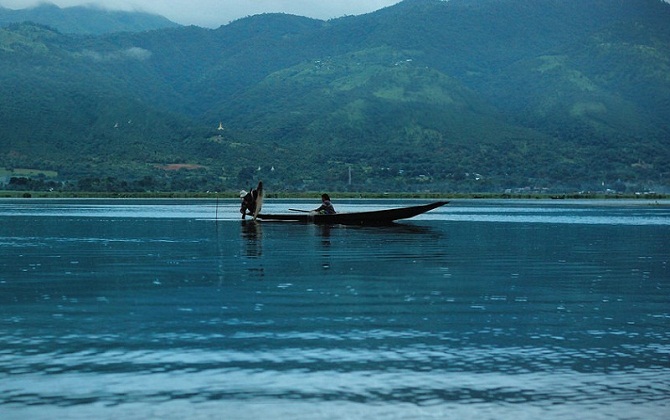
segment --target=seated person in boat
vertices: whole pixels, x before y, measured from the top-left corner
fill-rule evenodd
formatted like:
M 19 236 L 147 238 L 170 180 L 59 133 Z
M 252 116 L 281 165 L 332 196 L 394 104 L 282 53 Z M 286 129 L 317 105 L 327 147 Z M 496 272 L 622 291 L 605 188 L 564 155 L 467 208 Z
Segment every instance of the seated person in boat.
M 324 193 L 321 197 L 322 199 L 322 203 L 320 207 L 312 211 L 319 213 L 320 214 L 335 214 L 336 212 L 328 194 Z
M 242 213 L 242 219 L 246 219 L 245 218 L 247 214 L 253 216 L 256 208 L 256 203 L 258 196 L 258 191 L 255 189 L 253 189 L 249 192 L 243 189 L 240 193 L 241 203 L 240 213 Z

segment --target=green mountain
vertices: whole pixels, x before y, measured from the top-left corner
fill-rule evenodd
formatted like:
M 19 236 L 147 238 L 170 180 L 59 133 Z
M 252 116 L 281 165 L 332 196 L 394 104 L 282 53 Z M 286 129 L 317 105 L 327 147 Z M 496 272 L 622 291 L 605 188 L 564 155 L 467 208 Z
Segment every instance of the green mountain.
M 139 32 L 180 26 L 161 16 L 140 12 L 129 12 L 108 10 L 89 6 L 81 6 L 61 8 L 51 3 L 43 3 L 34 7 L 16 10 L 0 7 L 0 26 L 6 26 L 13 23 L 32 22 L 53 27 L 63 33 L 90 34 L 102 34 L 116 32 Z
M 116 33 L 96 36 L 66 35 L 35 24 L 17 24 L 0 30 L 0 96 L 5 99 L 0 106 L 0 167 L 49 170 L 72 182 L 61 188 L 233 190 L 262 178 L 270 190 L 465 191 L 502 191 L 528 187 L 565 191 L 608 188 L 632 191 L 670 187 L 670 25 L 670 5 L 660 0 L 449 0 L 407 0 L 371 14 L 324 21 L 282 14 L 265 14 L 242 19 L 214 30 L 190 26 L 137 33 Z

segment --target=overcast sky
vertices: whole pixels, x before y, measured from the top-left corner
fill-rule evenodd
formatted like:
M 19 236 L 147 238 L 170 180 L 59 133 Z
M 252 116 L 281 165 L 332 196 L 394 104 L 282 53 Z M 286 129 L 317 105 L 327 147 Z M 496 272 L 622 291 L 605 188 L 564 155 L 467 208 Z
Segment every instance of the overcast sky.
M 398 3 L 401 0 L 48 0 L 0 0 L 0 6 L 15 9 L 30 7 L 45 2 L 52 3 L 62 7 L 91 4 L 102 6 L 109 9 L 132 10 L 139 10 L 159 14 L 173 21 L 183 25 L 195 25 L 215 28 L 239 18 L 251 15 L 268 12 L 281 12 L 321 19 L 337 18 L 346 15 L 355 15 L 369 12 Z

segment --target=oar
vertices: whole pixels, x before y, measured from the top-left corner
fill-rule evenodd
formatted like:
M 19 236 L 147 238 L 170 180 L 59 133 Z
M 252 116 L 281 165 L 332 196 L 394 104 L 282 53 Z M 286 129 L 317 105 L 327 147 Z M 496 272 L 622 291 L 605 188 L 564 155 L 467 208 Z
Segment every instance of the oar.
M 311 213 L 312 212 L 311 210 L 307 210 L 295 209 L 290 208 L 287 210 L 291 211 L 307 213 Z

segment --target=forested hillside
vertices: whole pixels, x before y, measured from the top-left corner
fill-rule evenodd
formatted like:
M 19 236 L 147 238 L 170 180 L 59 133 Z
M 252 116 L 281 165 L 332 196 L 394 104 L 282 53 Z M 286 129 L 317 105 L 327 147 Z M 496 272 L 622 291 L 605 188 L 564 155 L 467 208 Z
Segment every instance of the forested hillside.
M 45 26 L 18 23 L 0 30 L 0 166 L 8 183 L 15 167 L 52 172 L 38 182 L 70 181 L 57 188 L 115 190 L 216 190 L 246 187 L 261 177 L 271 190 L 498 192 L 525 188 L 564 191 L 607 189 L 633 191 L 668 188 L 670 184 L 670 24 L 670 5 L 660 0 L 409 0 L 371 14 L 324 21 L 280 14 L 267 14 L 241 19 L 214 30 L 192 27 L 91 36 L 67 35 Z

